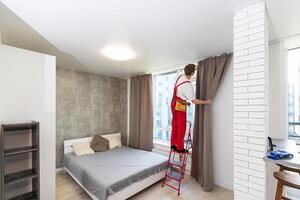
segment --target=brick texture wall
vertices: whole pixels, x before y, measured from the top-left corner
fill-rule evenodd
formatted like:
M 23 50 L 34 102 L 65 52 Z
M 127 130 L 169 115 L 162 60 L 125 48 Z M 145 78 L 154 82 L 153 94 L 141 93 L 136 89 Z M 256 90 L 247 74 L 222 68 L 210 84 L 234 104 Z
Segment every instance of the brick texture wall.
M 263 3 L 259 3 L 244 10 L 237 12 L 234 18 L 234 49 L 233 94 L 233 100 L 234 110 L 233 114 L 234 128 L 234 186 L 235 200 L 261 200 L 265 199 L 265 165 L 263 158 L 266 148 L 266 140 L 268 125 L 268 86 L 266 58 L 267 58 L 266 47 L 267 42 L 266 32 L 267 32 L 265 8 Z

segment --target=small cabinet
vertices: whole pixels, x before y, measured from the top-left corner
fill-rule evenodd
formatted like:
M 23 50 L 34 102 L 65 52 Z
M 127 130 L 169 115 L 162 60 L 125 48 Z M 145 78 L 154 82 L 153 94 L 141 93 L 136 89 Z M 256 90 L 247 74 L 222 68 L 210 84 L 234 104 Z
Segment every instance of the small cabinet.
M 1 142 L 0 146 L 1 154 L 1 199 L 6 200 L 40 200 L 40 189 L 39 154 L 39 123 L 34 121 L 29 123 L 1 124 Z

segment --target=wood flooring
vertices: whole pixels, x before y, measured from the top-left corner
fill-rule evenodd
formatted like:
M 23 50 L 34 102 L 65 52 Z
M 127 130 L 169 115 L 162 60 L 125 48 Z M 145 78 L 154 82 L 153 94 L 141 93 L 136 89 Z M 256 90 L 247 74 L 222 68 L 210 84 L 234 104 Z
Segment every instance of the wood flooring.
M 161 181 L 153 185 L 139 193 L 130 198 L 129 200 L 232 200 L 234 199 L 232 191 L 216 186 L 212 192 L 207 193 L 202 191 L 202 189 L 198 183 L 192 177 L 186 176 L 182 185 L 181 194 L 182 195 L 178 196 L 176 191 L 166 186 L 163 189 L 161 186 Z M 85 193 L 69 175 L 63 172 L 57 175 L 56 182 L 56 200 L 91 200 L 87 194 Z

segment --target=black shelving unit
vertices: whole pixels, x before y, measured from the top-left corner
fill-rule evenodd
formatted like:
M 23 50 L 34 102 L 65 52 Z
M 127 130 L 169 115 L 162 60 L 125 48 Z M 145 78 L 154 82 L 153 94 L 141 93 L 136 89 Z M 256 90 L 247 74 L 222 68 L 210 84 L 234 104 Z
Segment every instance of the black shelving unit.
M 0 199 L 7 200 L 40 200 L 40 170 L 39 164 L 40 160 L 39 155 L 39 123 L 34 121 L 29 123 L 1 124 L 1 136 L 0 134 L 1 141 L 0 145 L 1 157 L 1 166 L 0 170 L 1 174 L 0 178 L 1 184 Z M 31 164 L 31 168 L 24 167 L 24 169 L 13 172 L 7 173 L 6 168 L 6 162 L 9 158 L 10 162 L 14 162 L 14 159 L 18 156 L 26 155 L 30 153 Z M 8 146 L 6 138 L 10 134 L 15 134 L 14 136 L 18 137 L 18 135 L 20 132 L 28 134 L 31 139 L 30 144 L 22 146 L 6 148 Z M 16 196 L 10 197 L 8 199 L 6 190 L 9 186 L 13 189 L 15 184 L 21 183 L 26 181 L 31 183 L 31 190 L 23 194 L 16 194 Z

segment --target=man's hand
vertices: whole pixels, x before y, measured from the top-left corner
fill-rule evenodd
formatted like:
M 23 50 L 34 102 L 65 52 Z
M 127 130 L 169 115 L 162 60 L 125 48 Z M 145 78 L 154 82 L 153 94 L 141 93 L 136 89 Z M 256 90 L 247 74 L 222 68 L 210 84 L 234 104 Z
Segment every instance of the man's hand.
M 211 104 L 212 102 L 212 101 L 208 99 L 204 101 L 206 105 L 207 104 Z
M 192 103 L 200 105 L 203 104 L 207 104 L 207 105 L 211 104 L 211 100 L 205 100 L 195 99 L 191 101 Z

